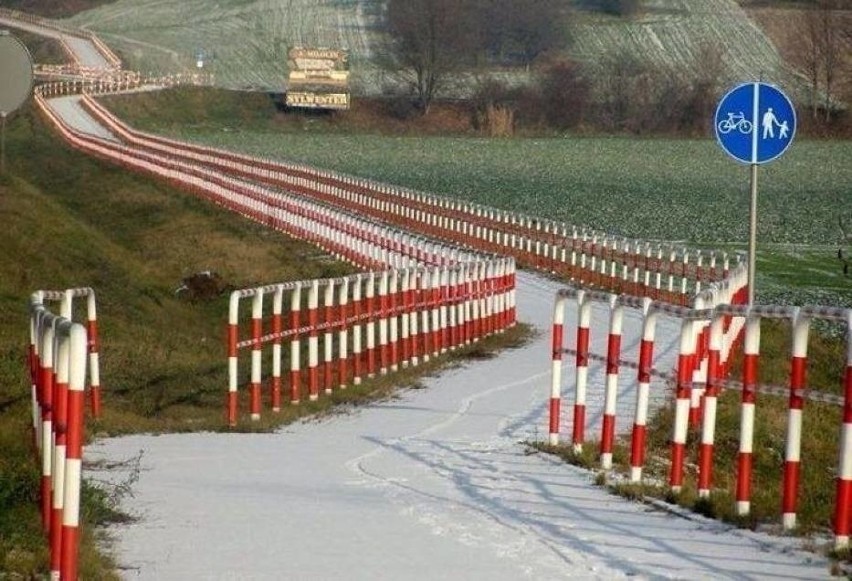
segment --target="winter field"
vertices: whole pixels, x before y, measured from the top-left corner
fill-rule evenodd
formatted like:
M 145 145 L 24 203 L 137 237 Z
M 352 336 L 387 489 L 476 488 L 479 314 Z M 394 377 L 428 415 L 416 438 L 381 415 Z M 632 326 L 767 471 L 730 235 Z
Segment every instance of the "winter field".
M 290 46 L 340 47 L 350 49 L 354 64 L 370 58 L 369 36 L 371 0 L 193 0 L 178 2 L 158 0 L 120 0 L 98 9 L 82 13 L 70 20 L 70 24 L 95 31 L 126 59 L 128 68 L 159 73 L 180 72 L 196 69 L 196 54 L 202 49 L 208 56 L 207 69 L 215 74 L 217 84 L 225 87 L 243 89 L 281 89 L 287 74 L 287 51 Z M 358 84 L 358 72 L 353 74 L 353 83 Z M 353 64 L 355 71 L 364 68 Z
M 217 85 L 227 88 L 281 90 L 286 76 L 286 49 L 294 44 L 335 47 L 350 49 L 353 88 L 360 94 L 380 92 L 383 82 L 372 59 L 380 38 L 374 29 L 380 4 L 377 0 L 190 0 L 182 3 L 159 0 L 121 0 L 75 16 L 69 23 L 95 31 L 127 60 L 129 67 L 144 72 L 181 72 L 196 68 L 195 54 L 201 49 L 211 57 L 205 67 L 214 73 Z M 788 86 L 795 83 L 771 42 L 734 0 L 651 0 L 643 17 L 633 23 L 579 11 L 570 32 L 575 40 L 571 55 L 590 64 L 621 54 L 632 54 L 671 71 L 688 71 L 707 47 L 720 47 L 724 79 L 758 78 Z

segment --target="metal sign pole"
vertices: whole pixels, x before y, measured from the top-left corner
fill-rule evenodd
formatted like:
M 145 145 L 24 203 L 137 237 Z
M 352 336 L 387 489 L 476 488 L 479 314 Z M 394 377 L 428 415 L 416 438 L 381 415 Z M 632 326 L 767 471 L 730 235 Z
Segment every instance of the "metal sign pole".
M 0 111 L 0 175 L 5 175 L 6 142 L 6 123 L 7 113 L 4 111 Z
M 748 305 L 754 305 L 755 285 L 756 257 L 757 206 L 758 180 L 758 163 L 751 164 L 750 209 L 749 248 L 748 253 Z

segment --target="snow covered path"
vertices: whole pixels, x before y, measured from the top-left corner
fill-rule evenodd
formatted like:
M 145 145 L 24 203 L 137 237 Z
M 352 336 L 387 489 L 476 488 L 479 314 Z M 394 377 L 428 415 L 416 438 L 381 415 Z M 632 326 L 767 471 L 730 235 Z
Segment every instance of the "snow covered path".
M 617 498 L 590 484 L 590 474 L 540 454 L 529 454 L 520 441 L 545 437 L 545 406 L 549 382 L 549 326 L 555 285 L 529 273 L 519 275 L 519 317 L 544 331 L 531 345 L 506 352 L 498 358 L 464 365 L 423 381 L 426 389 L 409 390 L 392 400 L 358 408 L 346 414 L 288 427 L 275 434 L 206 434 L 126 437 L 98 442 L 85 451 L 89 459 L 125 460 L 143 452 L 140 477 L 125 508 L 141 517 L 137 523 L 114 529 L 116 554 L 127 579 L 507 579 L 611 579 L 615 578 L 734 579 L 815 579 L 829 576 L 825 559 L 791 549 L 796 543 L 740 531 L 703 519 L 689 520 Z M 662 321 L 660 349 L 672 357 L 676 325 Z M 590 401 L 599 410 L 603 371 L 595 367 L 590 378 Z M 114 471 L 89 475 L 121 479 L 122 473 Z

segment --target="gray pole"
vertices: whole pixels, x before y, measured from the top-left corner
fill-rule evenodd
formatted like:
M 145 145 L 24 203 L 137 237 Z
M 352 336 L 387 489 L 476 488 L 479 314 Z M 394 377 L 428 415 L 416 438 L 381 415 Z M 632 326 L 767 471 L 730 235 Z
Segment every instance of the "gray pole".
M 5 157 L 6 127 L 6 121 L 7 113 L 4 111 L 0 111 L 0 175 L 5 175 Z
M 751 166 L 750 211 L 750 226 L 749 239 L 748 262 L 748 305 L 754 305 L 755 283 L 756 257 L 756 240 L 757 220 L 758 164 L 754 163 Z

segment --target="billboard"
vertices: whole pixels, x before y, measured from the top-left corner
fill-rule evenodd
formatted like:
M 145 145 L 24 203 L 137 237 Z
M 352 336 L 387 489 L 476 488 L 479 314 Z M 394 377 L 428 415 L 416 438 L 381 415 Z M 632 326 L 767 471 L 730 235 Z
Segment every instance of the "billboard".
M 293 47 L 288 50 L 288 61 L 289 71 L 286 104 L 291 107 L 334 109 L 348 109 L 350 102 L 349 88 L 348 51 L 343 49 L 325 48 Z
M 343 90 L 348 91 L 349 72 L 348 67 L 348 51 L 341 49 L 294 47 L 289 50 L 288 57 L 289 75 L 288 80 L 291 87 L 307 84 L 313 85 L 334 86 L 337 91 Z
M 350 97 L 349 92 L 327 92 L 326 90 L 312 91 L 295 91 L 291 89 L 286 93 L 286 105 L 290 107 L 297 107 L 319 109 L 338 109 L 342 110 L 349 109 L 350 103 Z

